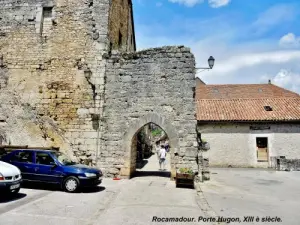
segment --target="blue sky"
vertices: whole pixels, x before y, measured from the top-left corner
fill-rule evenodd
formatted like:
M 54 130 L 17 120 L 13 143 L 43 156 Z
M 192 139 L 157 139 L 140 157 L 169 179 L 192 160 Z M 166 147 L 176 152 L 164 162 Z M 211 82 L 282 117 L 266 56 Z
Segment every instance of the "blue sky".
M 183 45 L 190 47 L 195 56 L 198 67 L 206 67 L 208 58 L 211 54 L 216 60 L 213 70 L 200 72 L 196 75 L 208 84 L 216 84 L 265 83 L 270 79 L 275 84 L 300 93 L 300 0 L 295 0 L 133 0 L 135 27 L 137 46 L 138 50 L 153 47 L 169 45 Z

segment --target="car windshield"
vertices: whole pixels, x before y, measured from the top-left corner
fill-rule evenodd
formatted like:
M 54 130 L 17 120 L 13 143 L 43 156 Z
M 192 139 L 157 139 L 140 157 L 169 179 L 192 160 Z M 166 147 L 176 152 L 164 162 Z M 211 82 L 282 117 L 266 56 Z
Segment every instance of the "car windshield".
M 61 164 L 66 165 L 73 165 L 77 163 L 73 161 L 72 161 L 70 157 L 63 153 L 59 152 L 55 152 L 53 153 Z

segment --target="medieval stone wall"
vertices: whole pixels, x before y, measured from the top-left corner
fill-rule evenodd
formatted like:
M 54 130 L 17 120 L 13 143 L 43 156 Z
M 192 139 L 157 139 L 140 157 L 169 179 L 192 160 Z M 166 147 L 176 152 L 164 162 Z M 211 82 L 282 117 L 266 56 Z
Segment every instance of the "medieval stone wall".
M 11 144 L 26 144 L 34 142 L 48 146 L 53 145 L 71 149 L 76 153 L 78 157 L 83 159 L 87 156 L 95 156 L 98 131 L 91 118 L 99 118 L 91 115 L 101 115 L 103 103 L 105 60 L 102 59 L 102 54 L 108 50 L 108 28 L 109 0 L 90 0 L 86 1 L 70 0 L 24 0 L 20 1 L 12 0 L 0 1 L 0 82 L 1 94 L 5 93 L 7 98 L 17 98 L 20 110 L 24 105 L 28 105 L 39 119 L 48 119 L 56 130 L 60 130 L 60 134 L 66 139 L 58 139 L 53 132 L 46 132 L 43 143 L 39 142 L 40 132 L 31 133 L 31 141 L 27 138 L 21 139 L 3 128 L 3 132 L 10 133 Z M 1 111 L 11 117 L 11 124 L 7 124 L 7 127 L 12 127 L 15 120 L 11 112 L 13 108 L 8 105 Z M 24 124 L 25 133 L 32 128 Z
M 196 127 L 195 108 L 193 95 L 193 91 L 195 87 L 195 60 L 189 49 L 182 46 L 176 47 L 165 47 L 145 50 L 140 52 L 125 54 L 114 54 L 108 60 L 106 76 L 106 84 L 104 118 L 106 125 L 103 140 L 105 143 L 100 152 L 100 157 L 98 163 L 101 168 L 106 168 L 106 172 L 110 174 L 120 174 L 124 176 L 130 176 L 134 170 L 132 157 L 134 153 L 131 150 L 133 136 L 146 124 L 152 122 L 160 126 L 167 134 L 170 139 L 171 153 L 171 166 L 173 175 L 176 168 L 184 166 L 192 166 L 195 170 L 197 166 L 195 159 L 197 151 L 195 125 Z

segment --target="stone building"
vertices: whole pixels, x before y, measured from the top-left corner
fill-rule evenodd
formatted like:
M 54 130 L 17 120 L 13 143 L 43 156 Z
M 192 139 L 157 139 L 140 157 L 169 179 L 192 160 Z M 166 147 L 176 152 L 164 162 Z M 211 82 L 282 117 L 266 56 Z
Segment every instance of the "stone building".
M 177 167 L 188 166 L 197 169 L 195 158 L 197 154 L 196 133 L 195 128 L 196 124 L 194 98 L 195 86 L 195 59 L 188 48 L 181 46 L 155 48 L 136 52 L 132 6 L 131 0 L 5 0 L 0 2 L 0 112 L 1 116 L 0 127 L 0 135 L 7 145 L 56 146 L 81 161 L 102 168 L 106 176 L 118 175 L 128 177 L 134 172 L 136 153 L 135 148 L 137 131 L 147 123 L 154 123 L 163 128 L 169 137 L 172 155 L 171 160 L 172 178 Z
M 299 149 L 300 143 L 300 96 L 297 94 L 269 83 L 269 84 L 216 85 L 206 85 L 198 81 L 196 95 L 198 128 L 202 138 L 210 144 L 210 150 L 205 153 L 209 161 L 210 166 L 231 167 L 271 167 L 273 157 L 284 156 L 289 159 L 300 159 L 300 153 Z

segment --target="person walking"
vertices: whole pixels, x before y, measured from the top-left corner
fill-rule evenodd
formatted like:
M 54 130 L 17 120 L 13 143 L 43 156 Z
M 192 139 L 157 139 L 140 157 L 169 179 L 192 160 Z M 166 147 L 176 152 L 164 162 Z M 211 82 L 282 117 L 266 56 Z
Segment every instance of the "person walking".
M 164 145 L 161 145 L 159 156 L 159 165 L 160 169 L 158 170 L 165 170 L 165 165 L 166 155 L 166 151 Z
M 160 160 L 160 147 L 159 142 L 156 142 L 156 146 L 155 146 L 158 160 Z

